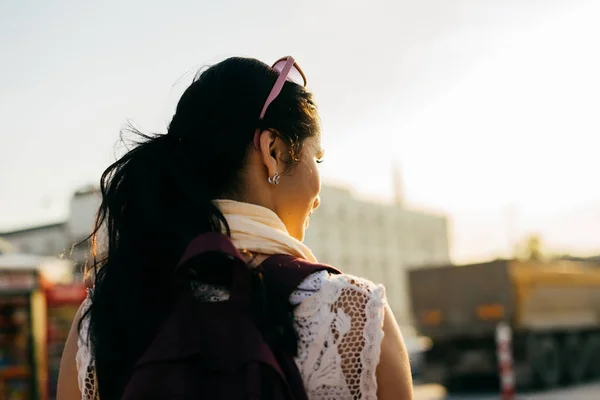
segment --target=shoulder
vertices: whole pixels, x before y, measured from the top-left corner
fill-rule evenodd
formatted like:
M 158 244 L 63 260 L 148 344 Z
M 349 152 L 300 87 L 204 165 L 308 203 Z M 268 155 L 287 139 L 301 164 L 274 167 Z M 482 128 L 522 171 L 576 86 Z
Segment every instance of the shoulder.
M 336 307 L 340 307 L 350 311 L 359 312 L 373 312 L 377 313 L 382 312 L 387 303 L 386 298 L 385 289 L 383 285 L 375 283 L 369 280 L 364 278 L 346 274 L 339 275 L 331 275 L 326 285 L 324 285 L 324 294 L 330 302 L 334 302 Z
M 307 278 L 299 285 L 297 290 L 291 295 L 290 300 L 295 305 L 310 299 L 314 302 L 333 304 L 332 303 L 345 300 L 355 302 L 359 299 L 362 304 L 371 303 L 378 308 L 382 308 L 386 303 L 385 289 L 383 285 L 375 283 L 367 279 L 347 274 L 331 274 L 326 271 L 321 271 L 311 275 Z
M 330 275 L 330 279 L 331 284 L 340 286 L 346 288 L 351 288 L 352 290 L 363 291 L 367 293 L 373 293 L 379 291 L 385 292 L 384 286 L 380 284 L 377 284 L 365 278 L 347 274 L 341 274 L 337 275 Z

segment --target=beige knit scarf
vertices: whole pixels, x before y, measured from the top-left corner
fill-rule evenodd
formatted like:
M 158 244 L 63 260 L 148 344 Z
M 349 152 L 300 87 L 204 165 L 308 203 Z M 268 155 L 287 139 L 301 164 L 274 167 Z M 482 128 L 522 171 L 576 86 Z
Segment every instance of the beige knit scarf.
M 224 215 L 230 228 L 232 241 L 238 249 L 266 255 L 277 254 L 288 254 L 314 263 L 318 262 L 309 248 L 301 242 L 289 235 L 285 226 L 276 213 L 264 207 L 242 202 L 230 200 L 215 200 L 214 203 Z

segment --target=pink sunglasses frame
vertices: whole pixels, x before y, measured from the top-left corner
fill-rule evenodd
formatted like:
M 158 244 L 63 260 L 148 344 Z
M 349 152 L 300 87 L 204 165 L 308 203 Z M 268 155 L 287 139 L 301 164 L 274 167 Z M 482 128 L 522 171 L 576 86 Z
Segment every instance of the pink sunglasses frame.
M 291 56 L 287 56 L 277 60 L 271 67 L 279 72 L 279 76 L 270 92 L 260 113 L 259 120 L 263 120 L 263 119 L 270 104 L 277 98 L 290 75 L 292 68 L 296 70 L 303 79 L 303 86 L 306 86 L 307 81 L 303 72 Z M 260 146 L 259 140 L 261 131 L 258 127 L 255 132 L 253 142 L 257 150 Z M 285 60 L 284 66 L 280 70 L 276 67 Z

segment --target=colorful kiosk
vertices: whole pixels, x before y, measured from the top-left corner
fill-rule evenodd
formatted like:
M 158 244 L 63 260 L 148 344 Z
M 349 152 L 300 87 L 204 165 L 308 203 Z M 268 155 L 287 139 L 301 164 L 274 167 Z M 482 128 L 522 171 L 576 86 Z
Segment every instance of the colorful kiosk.
M 57 343 L 66 338 L 64 326 L 70 323 L 82 298 L 81 292 L 85 293 L 84 285 L 79 285 L 79 293 L 76 297 L 72 282 L 73 264 L 67 260 L 23 254 L 0 254 L 0 399 L 13 400 L 45 400 L 53 398 L 50 387 L 54 388 L 58 369 L 56 359 L 60 360 L 58 353 L 62 354 L 62 344 Z M 70 307 L 65 307 L 69 302 L 73 302 Z
M 83 283 L 71 283 L 69 284 L 56 284 L 50 285 L 45 289 L 47 309 L 47 352 L 48 374 L 48 398 L 51 400 L 56 399 L 56 389 L 57 385 L 59 368 L 64 346 L 70 330 L 72 322 L 78 310 L 80 305 L 86 297 L 86 290 Z

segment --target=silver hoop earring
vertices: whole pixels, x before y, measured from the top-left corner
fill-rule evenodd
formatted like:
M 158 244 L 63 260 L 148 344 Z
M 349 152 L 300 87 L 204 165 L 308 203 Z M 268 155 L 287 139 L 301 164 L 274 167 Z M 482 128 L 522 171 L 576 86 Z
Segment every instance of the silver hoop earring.
M 280 182 L 280 175 L 276 172 L 272 177 L 268 177 L 268 182 L 272 185 L 278 185 Z

